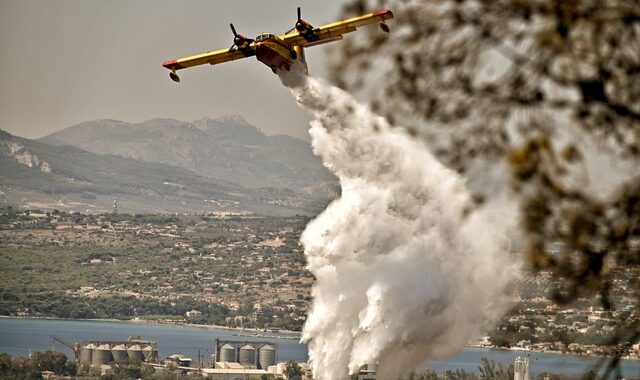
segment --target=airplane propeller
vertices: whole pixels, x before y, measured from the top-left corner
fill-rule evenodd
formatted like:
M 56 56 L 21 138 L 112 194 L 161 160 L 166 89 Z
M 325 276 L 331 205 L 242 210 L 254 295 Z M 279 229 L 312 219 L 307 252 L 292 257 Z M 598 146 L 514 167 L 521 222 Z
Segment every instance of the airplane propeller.
M 302 20 L 301 15 L 301 7 L 297 7 L 297 20 L 295 26 L 296 29 L 300 31 L 301 28 L 303 28 Z
M 313 33 L 313 27 L 306 21 L 302 19 L 301 14 L 301 7 L 297 7 L 297 19 L 295 24 L 293 28 L 289 29 L 285 34 L 291 33 L 292 31 L 297 30 L 300 34 L 304 34 Z
M 234 41 L 230 48 L 229 47 L 229 51 L 234 50 L 234 46 L 237 49 L 242 49 L 247 47 L 256 40 L 249 38 L 241 34 L 237 33 L 236 29 L 232 23 L 230 23 L 230 27 L 234 36 Z

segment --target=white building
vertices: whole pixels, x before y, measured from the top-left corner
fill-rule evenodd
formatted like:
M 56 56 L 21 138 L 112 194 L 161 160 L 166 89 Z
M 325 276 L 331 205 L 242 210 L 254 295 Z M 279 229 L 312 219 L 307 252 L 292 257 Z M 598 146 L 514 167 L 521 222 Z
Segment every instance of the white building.
M 186 317 L 195 317 L 202 316 L 202 312 L 197 310 L 186 311 Z

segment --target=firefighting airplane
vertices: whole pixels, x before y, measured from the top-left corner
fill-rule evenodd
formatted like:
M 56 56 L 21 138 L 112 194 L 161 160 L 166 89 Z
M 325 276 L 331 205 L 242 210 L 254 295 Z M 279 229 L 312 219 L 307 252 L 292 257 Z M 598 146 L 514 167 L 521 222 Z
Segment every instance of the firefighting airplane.
M 378 22 L 382 31 L 389 33 L 389 28 L 385 20 L 393 18 L 393 13 L 389 10 L 383 10 L 333 23 L 315 27 L 301 18 L 301 10 L 298 6 L 297 11 L 298 18 L 294 27 L 282 35 L 263 33 L 252 39 L 236 32 L 234 25 L 230 24 L 234 37 L 233 45 L 229 48 L 164 62 L 162 66 L 171 70 L 169 76 L 174 82 L 180 82 L 177 70 L 205 64 L 213 65 L 244 58 L 254 56 L 260 61 L 271 68 L 274 73 L 279 69 L 288 71 L 296 64 L 304 73 L 309 74 L 304 54 L 304 48 L 341 40 L 344 34 L 356 31 L 357 27 Z

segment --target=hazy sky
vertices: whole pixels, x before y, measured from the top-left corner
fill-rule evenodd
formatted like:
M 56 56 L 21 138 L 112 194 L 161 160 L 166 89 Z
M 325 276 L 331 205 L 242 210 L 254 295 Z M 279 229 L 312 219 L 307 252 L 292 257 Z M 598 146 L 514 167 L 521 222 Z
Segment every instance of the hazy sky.
M 134 122 L 160 117 L 191 121 L 204 117 L 216 117 L 231 114 L 240 114 L 267 134 L 288 134 L 307 139 L 308 115 L 297 107 L 294 100 L 270 69 L 252 57 L 240 61 L 213 66 L 207 65 L 182 71 L 180 85 L 168 79 L 168 71 L 160 66 L 163 61 L 231 46 L 233 37 L 228 24 L 232 21 L 238 31 L 251 37 L 263 32 L 281 33 L 293 27 L 296 17 L 296 6 L 302 5 L 303 18 L 315 25 L 336 20 L 343 0 L 314 1 L 248 0 L 219 1 L 212 0 L 0 0 L 0 128 L 18 136 L 37 138 L 84 121 L 105 118 Z M 323 46 L 306 49 L 311 74 L 324 75 Z

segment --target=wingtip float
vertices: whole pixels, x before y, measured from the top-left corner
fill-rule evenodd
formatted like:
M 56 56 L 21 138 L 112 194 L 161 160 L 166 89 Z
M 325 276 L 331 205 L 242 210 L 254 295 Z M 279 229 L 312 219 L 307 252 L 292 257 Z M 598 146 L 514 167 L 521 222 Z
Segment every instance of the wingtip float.
M 161 65 L 170 70 L 169 77 L 175 82 L 180 82 L 180 78 L 176 72 L 178 70 L 205 64 L 213 65 L 253 56 L 263 63 L 271 68 L 274 73 L 279 69 L 288 71 L 295 65 L 308 75 L 308 69 L 304 53 L 304 48 L 341 40 L 345 34 L 355 31 L 361 26 L 378 23 L 382 31 L 388 33 L 391 31 L 385 21 L 393 18 L 393 12 L 387 9 L 340 21 L 315 27 L 301 17 L 301 8 L 297 7 L 297 19 L 293 28 L 281 35 L 269 33 L 263 33 L 253 39 L 236 32 L 235 27 L 230 23 L 231 30 L 234 36 L 233 45 L 229 48 L 173 60 L 167 60 Z

